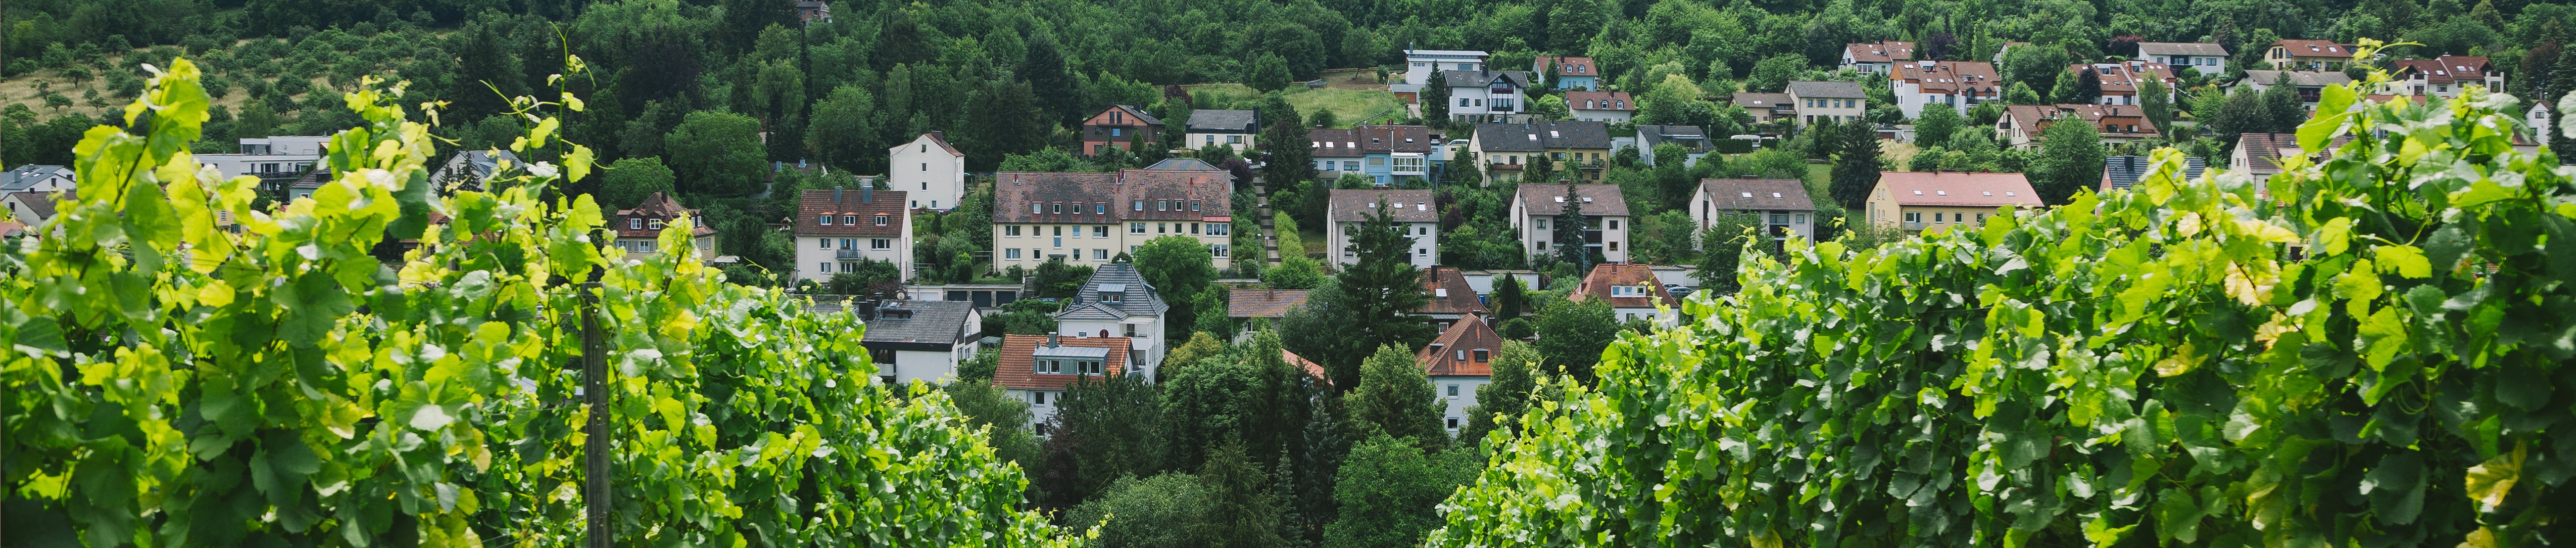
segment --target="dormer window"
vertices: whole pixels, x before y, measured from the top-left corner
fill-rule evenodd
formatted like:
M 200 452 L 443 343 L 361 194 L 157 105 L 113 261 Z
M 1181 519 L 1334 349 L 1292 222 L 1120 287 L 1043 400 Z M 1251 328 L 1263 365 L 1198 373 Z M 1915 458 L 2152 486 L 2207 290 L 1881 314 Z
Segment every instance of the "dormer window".
M 873 217 L 874 226 L 888 226 L 889 222 L 889 216 L 882 214 L 878 214 Z
M 629 230 L 638 230 L 642 229 L 642 219 L 629 218 Z M 829 224 L 828 220 L 823 224 Z
M 664 221 L 657 219 L 649 221 L 650 228 L 654 230 L 661 230 L 664 226 Z
M 818 216 L 818 225 L 829 226 L 833 224 L 833 216 L 829 215 Z
M 858 223 L 856 215 L 842 215 L 841 220 L 842 224 L 855 226 Z

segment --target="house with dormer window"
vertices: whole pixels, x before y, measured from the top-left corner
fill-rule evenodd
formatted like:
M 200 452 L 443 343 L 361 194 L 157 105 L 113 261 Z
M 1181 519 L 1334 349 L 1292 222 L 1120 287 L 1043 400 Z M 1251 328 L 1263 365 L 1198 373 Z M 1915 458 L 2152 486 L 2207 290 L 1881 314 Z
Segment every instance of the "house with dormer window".
M 2398 88 L 2399 95 L 2417 95 L 2446 99 L 2458 96 L 2462 90 L 2471 85 L 2483 86 L 2490 90 L 2504 90 L 2505 74 L 2494 68 L 2487 57 L 2443 55 L 2434 59 L 2403 59 L 2391 61 L 2394 71 L 2392 84 Z
M 1091 155 L 1103 154 L 1112 147 L 1134 152 L 1131 148 L 1135 143 L 1146 143 L 1148 147 L 1159 139 L 1163 124 L 1160 120 L 1138 107 L 1127 105 L 1113 105 L 1087 119 L 1080 125 L 1081 153 Z
M 822 282 L 839 273 L 857 271 L 862 260 L 888 261 L 894 264 L 902 274 L 900 279 L 908 280 L 912 273 L 913 253 L 912 224 L 905 191 L 877 191 L 871 185 L 859 189 L 803 190 L 799 197 L 799 211 L 792 228 L 798 258 L 796 271 L 798 279 Z
M 1093 274 L 1055 316 L 1058 323 L 1057 334 L 1067 338 L 1119 338 L 1130 343 L 1124 368 L 1152 379 L 1166 353 L 1165 329 L 1169 306 L 1130 263 L 1122 261 L 1096 266 Z
M 1468 410 L 1476 406 L 1476 390 L 1491 382 L 1492 362 L 1499 352 L 1503 339 L 1481 314 L 1468 314 L 1450 323 L 1442 333 L 1417 353 L 1417 361 L 1423 368 L 1444 410 L 1443 426 L 1453 435 L 1468 422 Z
M 1431 190 L 1367 189 L 1333 189 L 1328 192 L 1327 217 L 1330 222 L 1326 229 L 1330 262 L 1336 265 L 1349 265 L 1357 263 L 1358 255 L 1353 246 L 1354 231 L 1382 212 L 1389 215 L 1397 229 L 1413 240 L 1406 257 L 1418 268 L 1427 268 L 1439 263 L 1439 248 L 1438 239 L 1440 215 Z
M 1131 169 L 1113 173 L 1055 172 L 1007 172 L 996 174 L 992 232 L 994 269 L 1035 268 L 1049 261 L 1061 260 L 1074 265 L 1106 264 L 1119 254 L 1132 252 L 1154 237 L 1185 236 L 1205 244 L 1219 270 L 1231 266 L 1231 174 L 1214 169 Z
M 1011 398 L 1028 404 L 1031 418 L 1026 426 L 1041 436 L 1048 435 L 1045 426 L 1056 414 L 1066 392 L 1082 381 L 1097 383 L 1115 375 L 1129 374 L 1131 359 L 1130 341 L 1122 337 L 1103 337 L 1081 338 L 1052 335 L 1005 334 L 996 362 L 994 381 Z
M 1598 70 L 1595 61 L 1588 57 L 1566 56 L 1539 56 L 1534 59 L 1531 73 L 1542 78 L 1552 75 L 1556 78 L 1553 90 L 1601 90 Z
M 1679 301 L 1668 292 L 1649 265 L 1606 263 L 1594 267 L 1587 273 L 1578 287 L 1566 297 L 1568 302 L 1604 301 L 1611 305 L 1615 316 L 1620 322 L 1647 321 L 1663 326 L 1677 325 L 1679 320 Z
M 2283 39 L 2272 43 L 2265 51 L 2264 61 L 2277 70 L 2338 71 L 2354 57 L 2354 46 L 2325 40 Z
M 640 259 L 659 252 L 658 239 L 666 226 L 685 216 L 694 219 L 690 239 L 702 264 L 713 260 L 716 256 L 715 243 L 718 231 L 708 223 L 698 210 L 684 208 L 665 192 L 656 192 L 635 208 L 616 211 L 610 218 L 610 223 L 617 236 L 611 246 L 624 253 L 623 258 Z
M 2006 205 L 2028 210 L 2045 205 L 2022 173 L 1902 172 L 1882 172 L 1879 182 L 1868 195 L 1864 211 L 1866 221 L 1878 226 L 1898 228 L 1910 233 L 1973 229 Z
M 1451 70 L 1438 73 L 1439 85 L 1447 85 L 1452 103 L 1448 108 L 1449 118 L 1454 121 L 1479 122 L 1499 122 L 1524 120 L 1527 116 L 1526 91 L 1534 86 L 1529 73 L 1519 71 Z
M 1784 249 L 1787 241 L 1794 238 L 1814 239 L 1813 222 L 1816 208 L 1803 182 L 1793 179 L 1764 179 L 1746 176 L 1741 178 L 1718 178 L 1702 179 L 1687 207 L 1696 226 L 1702 231 L 1714 225 L 1723 216 L 1731 214 L 1747 214 L 1755 216 L 1764 236 L 1770 239 L 1773 250 Z
M 1637 106 L 1628 92 L 1576 91 L 1564 91 L 1563 101 L 1572 117 L 1577 120 L 1607 122 L 1626 122 L 1633 119 Z
M 1626 262 L 1629 256 L 1628 241 L 1630 213 L 1620 187 L 1615 184 L 1531 184 L 1519 185 L 1510 210 L 1512 227 L 1521 237 L 1526 253 L 1535 258 L 1554 257 L 1560 247 L 1575 245 L 1585 246 L 1608 262 Z M 1557 242 L 1554 225 L 1569 203 L 1580 203 L 1576 207 L 1586 220 L 1583 240 L 1579 242 Z
M 1885 74 L 1891 71 L 1895 65 L 1914 60 L 1916 44 L 1912 42 L 1887 40 L 1875 43 L 1852 43 L 1847 45 L 1841 57 L 1839 66 L 1840 70 Z

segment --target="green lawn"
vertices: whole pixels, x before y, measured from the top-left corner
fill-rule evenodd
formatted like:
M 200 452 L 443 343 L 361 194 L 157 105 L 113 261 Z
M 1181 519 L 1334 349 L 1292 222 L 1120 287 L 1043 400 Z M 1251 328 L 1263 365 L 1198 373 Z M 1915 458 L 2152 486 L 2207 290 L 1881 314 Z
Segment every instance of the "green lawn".
M 1390 93 L 1380 90 L 1341 89 L 1337 88 L 1309 89 L 1300 83 L 1284 90 L 1286 101 L 1303 115 L 1310 116 L 1319 109 L 1333 111 L 1337 127 L 1351 127 L 1364 122 L 1385 123 L 1404 117 L 1403 105 Z M 1218 106 L 1249 108 L 1256 106 L 1263 97 L 1263 93 L 1238 83 L 1219 83 L 1184 86 L 1194 94 L 1205 93 L 1212 96 Z

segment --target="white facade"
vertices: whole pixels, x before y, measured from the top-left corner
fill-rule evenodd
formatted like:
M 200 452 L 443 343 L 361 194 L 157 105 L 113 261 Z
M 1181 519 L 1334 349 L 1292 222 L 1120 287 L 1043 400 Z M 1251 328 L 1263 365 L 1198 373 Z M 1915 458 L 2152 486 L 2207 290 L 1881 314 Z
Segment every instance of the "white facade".
M 1525 73 L 1507 71 L 1494 73 L 1479 73 L 1490 78 L 1477 78 L 1485 82 L 1468 86 L 1451 86 L 1449 111 L 1450 119 L 1483 122 L 1509 121 L 1514 116 L 1526 113 L 1528 107 L 1524 92 L 1527 85 Z M 1435 81 L 1434 85 L 1446 85 Z
M 1418 85 L 1434 82 L 1430 79 L 1440 71 L 1449 70 L 1462 70 L 1479 71 L 1484 70 L 1488 56 L 1487 52 L 1471 50 L 1406 50 L 1407 66 L 1404 76 L 1404 83 Z
M 1524 185 L 1515 197 L 1511 210 L 1511 225 L 1521 236 L 1525 252 L 1533 257 L 1553 257 L 1563 242 L 1555 242 L 1555 211 L 1561 211 L 1562 205 L 1534 211 L 1529 201 L 1537 189 L 1551 189 L 1547 192 L 1536 194 L 1537 199 L 1563 201 L 1562 185 Z M 1616 185 L 1585 185 L 1580 195 L 1585 200 L 1586 216 L 1592 221 L 1588 231 L 1600 233 L 1600 247 L 1606 262 L 1623 263 L 1628 262 L 1628 236 L 1630 225 L 1624 202 L 1616 208 L 1603 208 L 1598 194 L 1607 191 L 1612 198 L 1618 196 Z M 1588 241 L 1578 245 L 1591 245 Z
M 967 192 L 965 156 L 946 143 L 940 132 L 922 134 L 909 143 L 890 148 L 890 162 L 886 178 L 891 189 L 908 192 L 908 206 L 913 209 L 950 210 L 958 206 Z
M 319 155 L 269 154 L 201 154 L 192 156 L 198 163 L 212 167 L 225 178 L 247 175 L 298 173 L 314 168 L 320 160 Z
M 846 191 L 837 190 L 805 190 L 800 198 L 799 214 L 792 224 L 797 257 L 795 271 L 798 279 L 822 282 L 839 273 L 855 271 L 861 259 L 892 262 L 897 268 L 901 279 L 909 279 L 912 274 L 914 241 L 912 215 L 902 206 L 908 194 L 901 191 Z
M 1476 394 L 1478 389 L 1491 383 L 1491 376 L 1431 376 L 1429 379 L 1435 391 L 1445 406 L 1443 424 L 1449 433 L 1455 435 L 1472 419 L 1468 410 L 1476 406 Z
M 1439 228 L 1437 222 L 1409 222 L 1395 224 L 1414 240 L 1409 252 L 1410 262 L 1418 268 L 1428 269 L 1438 264 L 1439 244 Z M 1358 257 L 1352 246 L 1350 232 L 1364 225 L 1365 222 L 1337 221 L 1327 235 L 1330 243 L 1330 254 L 1336 266 L 1347 266 L 1357 263 Z

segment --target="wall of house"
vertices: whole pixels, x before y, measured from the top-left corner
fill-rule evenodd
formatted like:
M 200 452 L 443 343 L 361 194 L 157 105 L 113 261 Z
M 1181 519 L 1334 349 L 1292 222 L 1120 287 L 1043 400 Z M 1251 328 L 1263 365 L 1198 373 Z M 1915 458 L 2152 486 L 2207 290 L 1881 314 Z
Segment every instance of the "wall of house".
M 1203 148 L 1211 144 L 1224 145 L 1230 146 L 1239 155 L 1256 147 L 1257 134 L 1235 133 L 1216 133 L 1192 132 L 1186 134 L 1182 145 L 1194 149 Z
M 888 184 L 892 190 L 906 191 L 910 207 L 917 209 L 950 210 L 958 206 L 966 192 L 964 158 L 947 154 L 944 148 L 932 144 L 924 137 L 892 153 L 887 176 Z
M 1416 84 L 1428 83 L 1437 71 L 1450 70 L 1482 70 L 1485 61 L 1474 59 L 1465 59 L 1449 57 L 1408 57 L 1408 64 L 1404 82 Z
M 1048 224 L 997 224 L 993 226 L 995 270 L 1006 270 L 1013 266 L 1033 269 L 1057 255 L 1063 255 L 1067 265 L 1093 265 L 1109 263 L 1118 254 L 1129 253 L 1154 238 L 1173 235 L 1190 236 L 1224 254 L 1214 258 L 1214 266 L 1220 270 L 1229 268 L 1236 251 L 1231 248 L 1233 223 L 1171 221 L 1131 221 L 1122 223 Z M 1015 227 L 1020 231 L 1016 236 L 1010 232 Z
M 1534 257 L 1544 257 L 1553 256 L 1559 246 L 1554 240 L 1554 215 L 1529 215 L 1527 209 L 1516 204 L 1514 227 L 1521 232 L 1525 252 Z M 1593 226 L 1602 231 L 1602 248 L 1605 259 L 1610 262 L 1621 263 L 1629 262 L 1628 232 L 1631 227 L 1627 216 L 1599 216 Z
M 1821 118 L 1832 117 L 1837 121 L 1847 121 L 1861 119 L 1866 113 L 1866 100 L 1849 98 L 1809 98 L 1792 95 L 1793 105 L 1798 115 L 1797 126 L 1804 127 Z M 1846 106 L 1835 106 L 1837 101 L 1842 101 Z M 1824 106 L 1811 106 L 1820 104 Z
M 1492 381 L 1490 377 L 1452 376 L 1435 376 L 1430 378 L 1436 394 L 1446 406 L 1442 423 L 1452 435 L 1457 434 L 1470 420 L 1468 410 L 1476 405 L 1476 390 Z
M 895 352 L 895 364 L 878 364 L 880 375 L 893 375 L 897 383 L 906 384 L 916 381 L 934 384 L 946 383 L 955 379 L 958 365 L 965 359 L 971 359 L 977 343 L 971 341 L 948 351 L 930 351 L 900 350 Z
M 1408 252 L 1411 264 L 1419 268 L 1427 269 L 1439 264 L 1439 228 L 1436 222 L 1397 223 L 1414 241 Z M 1349 231 L 1358 228 L 1363 223 L 1346 221 L 1337 223 L 1328 233 L 1328 255 L 1335 266 L 1348 266 L 1356 263 L 1358 258 L 1351 246 Z
M 840 263 L 865 259 L 893 262 L 902 274 L 902 279 L 908 280 L 912 273 L 913 244 L 911 223 L 908 215 L 903 217 L 901 236 L 885 238 L 889 249 L 873 249 L 872 242 L 875 238 L 800 235 L 795 238 L 797 253 L 796 273 L 800 280 L 828 281 L 833 275 L 844 271 Z M 844 258 L 842 251 L 850 251 L 854 257 Z M 851 240 L 846 248 L 842 245 L 844 239 Z
M 1167 347 L 1164 337 L 1165 319 L 1161 317 L 1133 316 L 1121 321 L 1093 320 L 1077 320 L 1059 321 L 1058 335 L 1066 337 L 1100 337 L 1102 332 L 1107 332 L 1109 337 L 1131 337 L 1131 359 L 1141 360 L 1141 365 L 1132 370 L 1151 379 L 1165 357 Z M 1134 331 L 1132 335 L 1126 333 L 1131 325 Z M 1165 294 L 1166 303 L 1174 297 Z

